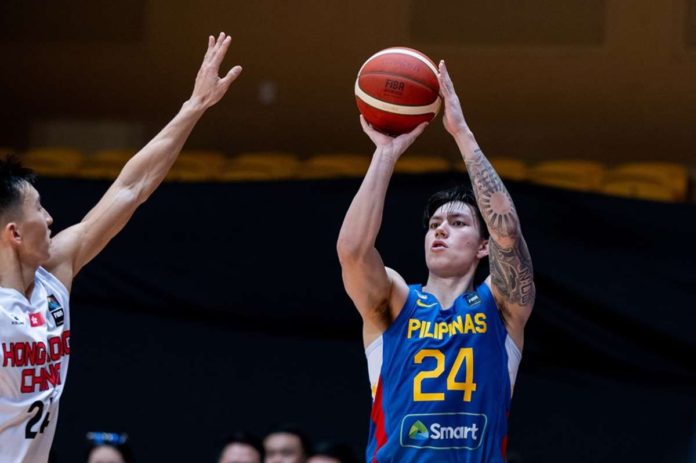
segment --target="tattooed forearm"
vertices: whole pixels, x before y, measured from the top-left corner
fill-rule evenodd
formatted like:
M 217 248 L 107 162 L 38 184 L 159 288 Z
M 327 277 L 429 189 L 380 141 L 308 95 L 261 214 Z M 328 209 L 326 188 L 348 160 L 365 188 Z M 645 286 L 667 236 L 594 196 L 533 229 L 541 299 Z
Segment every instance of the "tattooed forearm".
M 534 304 L 536 290 L 533 280 L 533 269 L 530 255 L 525 240 L 520 238 L 511 249 L 503 249 L 493 240 L 489 240 L 490 268 L 492 283 L 507 302 L 523 306 L 530 306 Z
M 471 156 L 464 157 L 476 198 L 483 217 L 492 235 L 502 237 L 516 236 L 519 231 L 519 224 L 517 214 L 510 196 L 502 181 L 480 149 L 476 149 Z

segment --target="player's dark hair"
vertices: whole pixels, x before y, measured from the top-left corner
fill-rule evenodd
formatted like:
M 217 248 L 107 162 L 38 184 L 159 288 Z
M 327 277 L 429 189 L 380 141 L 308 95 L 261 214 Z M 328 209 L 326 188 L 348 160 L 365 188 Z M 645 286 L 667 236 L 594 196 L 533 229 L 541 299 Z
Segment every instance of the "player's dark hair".
M 264 449 L 260 438 L 255 435 L 245 431 L 236 431 L 231 434 L 225 439 L 220 455 L 221 456 L 227 446 L 233 444 L 243 444 L 248 445 L 252 447 L 259 453 L 260 457 L 260 461 L 263 462 L 265 455 Z
M 300 441 L 303 452 L 305 456 L 309 455 L 311 448 L 311 442 L 306 434 L 297 426 L 293 424 L 279 424 L 281 425 L 272 426 L 268 431 L 264 439 L 273 434 L 284 433 L 291 434 L 297 436 Z
M 4 159 L 0 159 L 0 216 L 4 215 L 10 209 L 18 205 L 22 197 L 22 190 L 26 184 L 33 184 L 35 181 L 35 176 L 31 170 L 22 166 L 19 158 L 15 155 L 7 155 Z
M 459 185 L 451 188 L 439 191 L 430 196 L 426 204 L 423 217 L 423 225 L 427 230 L 430 220 L 439 207 L 445 204 L 452 202 L 462 202 L 469 206 L 473 211 L 478 223 L 481 236 L 484 239 L 489 239 L 489 234 L 485 222 L 477 204 L 475 196 L 471 188 L 463 185 Z
M 350 446 L 344 443 L 332 442 L 321 442 L 315 446 L 311 455 L 314 456 L 325 456 L 337 459 L 341 463 L 358 463 L 359 460 L 354 451 Z

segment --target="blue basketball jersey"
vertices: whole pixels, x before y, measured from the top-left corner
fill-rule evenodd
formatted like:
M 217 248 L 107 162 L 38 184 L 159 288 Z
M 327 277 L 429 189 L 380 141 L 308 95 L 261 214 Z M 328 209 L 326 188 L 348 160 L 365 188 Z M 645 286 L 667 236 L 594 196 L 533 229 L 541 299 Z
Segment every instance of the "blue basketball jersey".
M 507 420 L 514 381 L 522 354 L 508 335 L 489 287 L 484 283 L 477 288 L 458 297 L 451 308 L 443 308 L 432 294 L 423 292 L 421 285 L 410 285 L 407 301 L 393 324 L 366 349 L 373 392 L 373 404 L 366 460 L 371 463 L 392 463 L 424 462 L 493 463 L 504 462 L 507 437 Z

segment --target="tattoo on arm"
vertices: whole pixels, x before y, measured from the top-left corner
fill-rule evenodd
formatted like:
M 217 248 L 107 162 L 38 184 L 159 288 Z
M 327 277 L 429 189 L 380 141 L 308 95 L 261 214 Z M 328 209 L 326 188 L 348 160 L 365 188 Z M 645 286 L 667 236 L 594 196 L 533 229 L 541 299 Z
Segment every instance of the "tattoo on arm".
M 495 236 L 508 237 L 516 235 L 519 230 L 519 224 L 517 214 L 510 196 L 502 181 L 480 149 L 475 149 L 474 158 L 466 161 L 467 168 L 482 215 L 491 234 Z
M 536 290 L 533 280 L 533 268 L 530 255 L 525 240 L 521 238 L 512 248 L 504 249 L 493 240 L 489 240 L 490 268 L 492 282 L 505 300 L 510 303 L 523 306 L 528 306 L 534 303 Z
M 531 306 L 535 299 L 535 290 L 531 257 L 526 244 L 520 232 L 519 219 L 512 200 L 502 181 L 480 149 L 475 149 L 472 158 L 465 160 L 479 208 L 491 235 L 489 242 L 489 259 L 492 283 L 506 302 L 522 306 Z M 507 241 L 503 238 L 514 238 Z

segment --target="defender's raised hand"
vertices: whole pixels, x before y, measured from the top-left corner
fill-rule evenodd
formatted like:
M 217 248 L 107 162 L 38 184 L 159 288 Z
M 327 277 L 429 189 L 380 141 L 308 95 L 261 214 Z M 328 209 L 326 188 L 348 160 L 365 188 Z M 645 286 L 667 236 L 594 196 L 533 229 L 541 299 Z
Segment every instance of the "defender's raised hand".
M 238 65 L 234 66 L 222 79 L 219 75 L 220 66 L 225 56 L 231 41 L 231 37 L 221 32 L 217 39 L 211 35 L 208 40 L 208 48 L 205 55 L 200 69 L 197 75 L 191 100 L 202 105 L 207 108 L 218 102 L 226 92 L 231 84 L 242 73 L 242 67 Z

